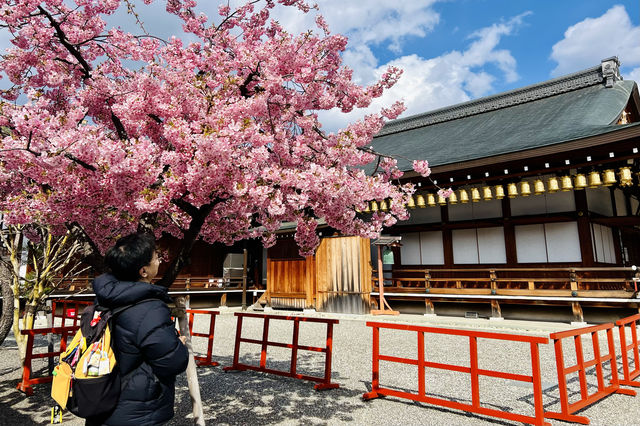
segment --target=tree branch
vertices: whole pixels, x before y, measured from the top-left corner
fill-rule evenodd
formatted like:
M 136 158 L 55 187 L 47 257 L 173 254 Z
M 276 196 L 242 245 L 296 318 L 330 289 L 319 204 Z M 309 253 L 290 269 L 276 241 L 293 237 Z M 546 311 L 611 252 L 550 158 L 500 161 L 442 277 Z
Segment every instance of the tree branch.
M 93 172 L 97 171 L 97 168 L 79 159 L 72 154 L 68 153 L 65 153 L 64 156 L 68 159 L 78 164 L 84 168 Z
M 79 50 L 73 45 L 69 42 L 66 36 L 59 23 L 54 19 L 52 15 L 41 6 L 38 6 L 39 11 L 48 19 L 52 27 L 56 30 L 56 34 L 61 43 L 78 62 L 81 66 L 83 71 L 83 79 L 87 79 L 91 77 L 91 67 L 82 56 Z
M 168 269 L 162 279 L 155 284 L 168 287 L 172 284 L 180 272 L 188 263 L 194 245 L 198 237 L 206 219 L 218 202 L 214 202 L 201 206 L 200 208 L 196 208 L 183 200 L 178 200 L 188 205 L 190 210 L 195 210 L 194 214 L 189 214 L 192 218 L 189 227 L 184 233 L 181 246 L 178 255 L 172 261 Z
M 184 198 L 180 198 L 178 199 L 173 199 L 172 198 L 171 203 L 175 205 L 190 216 L 194 217 L 198 215 L 198 208 L 197 208 L 183 199 Z
M 69 230 L 77 241 L 82 244 L 82 249 L 84 261 L 92 267 L 97 272 L 104 270 L 104 258 L 101 254 L 99 249 L 95 243 L 80 224 L 74 221 L 66 224 L 67 229 Z
M 124 126 L 118 117 L 112 112 L 111 113 L 111 118 L 117 133 L 120 140 L 127 140 L 128 136 L 124 127 Z

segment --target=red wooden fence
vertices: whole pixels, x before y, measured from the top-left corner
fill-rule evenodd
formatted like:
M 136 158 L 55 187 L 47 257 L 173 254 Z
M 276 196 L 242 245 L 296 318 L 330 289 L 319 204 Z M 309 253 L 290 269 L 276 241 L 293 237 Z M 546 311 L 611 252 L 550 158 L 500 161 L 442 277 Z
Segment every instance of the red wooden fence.
M 544 417 L 583 424 L 589 424 L 589 419 L 584 416 L 574 415 L 575 412 L 592 404 L 613 393 L 618 393 L 635 396 L 635 391 L 621 388 L 619 383 L 613 334 L 614 323 L 606 324 L 553 333 L 549 336 L 553 341 L 555 349 L 561 412 L 546 412 Z M 574 403 L 569 403 L 567 384 L 567 374 L 578 373 L 580 389 L 580 399 Z M 573 338 L 577 363 L 569 367 L 565 367 L 562 339 Z M 590 360 L 584 360 L 582 340 L 582 335 L 591 335 L 594 358 Z M 589 394 L 586 376 L 588 368 L 595 367 L 597 378 L 597 389 L 595 393 Z M 608 353 L 601 356 L 598 333 L 603 330 L 606 334 L 608 346 Z M 605 362 L 610 362 L 611 380 L 609 385 L 605 384 L 603 369 Z
M 67 342 L 67 338 L 74 335 L 80 326 L 70 326 L 68 327 L 59 327 L 36 329 L 22 330 L 20 334 L 27 335 L 27 343 L 25 361 L 23 367 L 23 373 L 21 381 L 17 384 L 17 389 L 29 396 L 33 394 L 33 389 L 31 385 L 36 384 L 47 383 L 52 381 L 52 375 L 32 378 L 32 360 L 35 359 L 56 357 L 66 350 Z M 36 335 L 46 335 L 52 333 L 60 336 L 60 341 L 59 350 L 50 352 L 40 353 L 33 353 L 34 343 L 34 339 Z
M 218 311 L 200 310 L 187 309 L 186 312 L 189 315 L 188 320 L 189 330 L 191 337 L 202 337 L 208 339 L 206 356 L 193 355 L 197 363 L 198 366 L 216 366 L 220 364 L 212 360 L 212 353 L 214 337 L 215 323 L 216 316 L 220 313 Z M 209 315 L 210 317 L 208 333 L 193 332 L 193 328 L 194 318 L 195 314 L 204 315 Z
M 542 400 L 542 394 L 539 351 L 538 345 L 548 343 L 548 338 L 541 337 L 441 328 L 374 322 L 367 322 L 367 326 L 372 327 L 373 331 L 372 391 L 363 395 L 363 399 L 371 399 L 383 396 L 393 396 L 464 411 L 536 425 L 549 425 L 544 419 L 544 410 Z M 533 388 L 535 417 L 484 407 L 480 403 L 479 376 L 485 376 L 531 383 Z M 530 348 L 531 376 L 479 368 L 477 343 L 478 339 L 494 339 L 528 343 Z M 466 373 L 471 376 L 471 388 L 472 404 L 467 404 L 452 400 L 427 396 L 425 382 L 426 368 L 431 368 Z M 425 333 L 441 334 L 456 336 L 464 336 L 469 337 L 470 366 L 463 366 L 426 361 L 425 356 Z M 386 388 L 380 385 L 380 361 L 384 361 L 418 366 L 418 394 Z M 380 354 L 380 329 L 412 331 L 417 333 L 417 359 L 404 358 Z
M 640 363 L 639 344 L 637 328 L 640 320 L 640 313 L 632 316 L 621 319 L 616 322 L 619 331 L 623 371 L 623 377 L 620 381 L 621 385 L 640 387 L 640 382 L 635 380 L 640 374 Z M 631 339 L 631 343 L 627 344 L 625 328 L 626 326 L 630 326 Z M 634 362 L 634 370 L 630 369 L 628 352 L 631 351 Z
M 330 389 L 340 387 L 335 383 L 331 383 L 331 372 L 333 329 L 333 325 L 340 322 L 334 319 L 315 318 L 244 313 L 236 312 L 237 323 L 233 365 L 224 368 L 225 371 L 232 370 L 251 370 L 300 379 L 319 382 L 313 387 L 317 390 Z M 323 377 L 319 377 L 297 373 L 297 355 L 299 350 L 325 353 L 325 369 Z M 327 331 L 325 347 L 314 347 L 299 344 L 300 322 L 323 323 L 327 325 Z M 268 346 L 291 348 L 291 359 L 289 371 L 281 371 L 266 367 L 267 353 Z M 285 321 L 293 321 L 292 344 L 269 341 L 269 323 L 276 320 Z M 258 366 L 240 363 L 239 359 L 240 351 L 240 343 L 249 343 L 261 346 L 261 352 L 260 361 Z M 242 327 L 244 318 L 256 318 L 263 319 L 263 331 L 261 340 L 242 338 Z

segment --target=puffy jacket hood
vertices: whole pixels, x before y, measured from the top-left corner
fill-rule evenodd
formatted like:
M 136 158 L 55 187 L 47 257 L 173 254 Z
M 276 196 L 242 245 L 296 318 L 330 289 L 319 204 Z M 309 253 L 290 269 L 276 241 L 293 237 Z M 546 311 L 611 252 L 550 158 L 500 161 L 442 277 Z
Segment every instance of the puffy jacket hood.
M 114 308 L 138 302 L 145 299 L 151 299 L 153 298 L 162 300 L 166 302 L 172 302 L 167 292 L 167 288 L 144 282 L 135 282 L 121 281 L 109 274 L 103 274 L 94 279 L 93 284 L 93 289 L 96 295 L 97 304 L 106 308 Z

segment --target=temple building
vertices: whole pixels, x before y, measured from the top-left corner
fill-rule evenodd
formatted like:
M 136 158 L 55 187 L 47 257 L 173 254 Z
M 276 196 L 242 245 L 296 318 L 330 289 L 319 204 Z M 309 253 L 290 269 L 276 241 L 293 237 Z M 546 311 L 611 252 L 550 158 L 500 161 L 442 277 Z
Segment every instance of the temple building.
M 604 59 L 599 66 L 530 86 L 390 122 L 373 140 L 372 147 L 377 152 L 396 157 L 405 177 L 419 187 L 411 202 L 411 218 L 386 230 L 384 234 L 401 236 L 401 246 L 393 249 L 393 265 L 387 265 L 387 299 L 425 298 L 427 313 L 433 313 L 440 301 L 491 302 L 491 316 L 500 318 L 502 302 L 526 304 L 571 304 L 577 322 L 583 319 L 582 305 L 638 307 L 634 265 L 640 265 L 640 207 L 639 200 L 640 142 L 639 97 L 637 84 L 620 77 L 618 58 Z M 427 159 L 433 171 L 427 180 L 410 171 L 412 159 Z M 437 196 L 437 187 L 454 189 L 453 195 L 446 200 Z M 375 200 L 369 209 L 385 207 L 382 200 Z

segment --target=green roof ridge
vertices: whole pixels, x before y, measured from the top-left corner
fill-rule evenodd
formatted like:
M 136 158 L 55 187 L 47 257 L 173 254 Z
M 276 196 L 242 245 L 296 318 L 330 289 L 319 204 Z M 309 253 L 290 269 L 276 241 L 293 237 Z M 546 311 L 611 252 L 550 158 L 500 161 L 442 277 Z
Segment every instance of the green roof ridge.
M 607 87 L 611 87 L 608 80 L 609 68 L 613 65 L 616 80 L 621 80 L 618 71 L 619 63 L 617 57 L 603 60 L 601 64 L 575 73 L 559 77 L 539 83 L 481 98 L 388 122 L 376 136 L 378 137 L 466 117 L 513 106 L 600 84 L 605 83 Z

